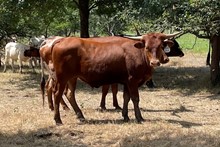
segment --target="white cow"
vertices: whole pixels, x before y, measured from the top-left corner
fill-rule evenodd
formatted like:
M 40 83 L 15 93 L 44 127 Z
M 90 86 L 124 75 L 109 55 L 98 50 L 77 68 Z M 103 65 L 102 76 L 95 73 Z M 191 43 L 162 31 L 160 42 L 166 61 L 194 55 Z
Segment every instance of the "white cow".
M 35 37 L 35 36 L 31 38 L 30 39 L 29 41 L 29 45 L 37 48 L 40 48 L 41 43 L 45 40 L 45 35 L 44 37 L 43 35 L 39 37 Z
M 10 42 L 6 44 L 5 49 L 5 59 L 4 68 L 3 72 L 6 72 L 6 68 L 8 63 L 9 63 L 9 59 L 11 59 L 11 65 L 13 73 L 14 71 L 14 61 L 19 61 L 19 65 L 20 69 L 19 72 L 22 73 L 22 61 L 29 61 L 29 66 L 30 64 L 34 72 L 35 72 L 33 65 L 31 61 L 30 57 L 25 57 L 24 55 L 24 51 L 31 48 L 30 47 L 30 46 L 22 44 L 23 43 L 12 42 Z

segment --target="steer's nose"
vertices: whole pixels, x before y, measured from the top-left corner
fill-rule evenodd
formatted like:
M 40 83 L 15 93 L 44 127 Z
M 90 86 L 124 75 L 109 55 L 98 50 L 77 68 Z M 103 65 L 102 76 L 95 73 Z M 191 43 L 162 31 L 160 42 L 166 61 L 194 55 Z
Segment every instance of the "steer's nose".
M 150 62 L 150 66 L 157 67 L 155 66 L 160 66 L 160 64 L 159 60 L 151 60 Z

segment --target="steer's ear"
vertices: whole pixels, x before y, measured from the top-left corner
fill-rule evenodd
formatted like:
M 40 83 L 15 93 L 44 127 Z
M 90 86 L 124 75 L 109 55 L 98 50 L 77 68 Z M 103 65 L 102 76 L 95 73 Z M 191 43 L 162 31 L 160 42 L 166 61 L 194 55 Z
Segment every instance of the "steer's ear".
M 173 41 L 169 39 L 166 39 L 165 38 L 164 43 L 170 47 L 171 47 L 175 44 L 174 43 Z
M 141 41 L 134 44 L 135 47 L 141 49 L 139 48 L 144 48 L 145 47 L 145 43 Z

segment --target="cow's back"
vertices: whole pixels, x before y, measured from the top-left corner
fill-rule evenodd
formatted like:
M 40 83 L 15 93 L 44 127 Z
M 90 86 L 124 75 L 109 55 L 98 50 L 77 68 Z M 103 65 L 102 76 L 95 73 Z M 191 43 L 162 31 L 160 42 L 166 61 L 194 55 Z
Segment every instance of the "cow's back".
M 44 61 L 48 64 L 51 59 L 52 59 L 51 54 L 51 49 L 54 42 L 64 37 L 56 36 L 55 36 L 53 37 L 47 38 L 47 39 L 43 41 L 41 45 L 40 49 L 39 53 L 40 51 L 40 56 L 42 59 Z

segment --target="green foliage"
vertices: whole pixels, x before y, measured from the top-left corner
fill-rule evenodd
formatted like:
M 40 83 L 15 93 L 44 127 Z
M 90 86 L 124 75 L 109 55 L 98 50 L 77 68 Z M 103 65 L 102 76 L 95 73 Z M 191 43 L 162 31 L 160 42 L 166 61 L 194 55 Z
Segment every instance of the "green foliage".
M 220 1 L 218 0 L 192 0 L 188 1 L 186 0 L 182 0 L 182 2 L 171 4 L 173 5 L 172 9 L 171 7 L 165 11 L 164 10 L 163 17 L 158 21 L 160 22 L 164 22 L 165 25 L 161 25 L 168 29 L 170 23 L 170 26 L 177 28 L 181 28 L 183 31 L 192 33 L 199 37 L 210 38 L 211 35 L 215 34 L 219 34 L 220 28 L 219 24 L 220 22 Z
M 0 11 L 0 35 L 1 37 L 5 36 L 9 36 L 13 34 L 20 36 L 24 36 L 43 35 L 47 36 L 52 35 L 68 35 L 71 33 L 68 31 L 76 31 L 76 26 L 78 26 L 78 13 L 76 13 L 75 8 L 72 1 L 66 0 L 59 1 L 53 0 L 41 0 L 37 1 L 27 0 L 2 0 Z
M 1 5 L 0 14 L 0 34 L 1 36 L 5 36 L 13 34 L 18 32 L 18 30 L 20 34 L 23 34 L 23 28 L 22 30 L 23 21 L 19 22 L 22 17 L 21 16 L 19 8 L 18 1 L 14 1 L 10 0 L 12 1 L 2 1 Z
M 129 5 L 129 0 L 120 1 L 114 0 L 94 0 L 93 2 L 96 6 L 91 12 L 90 31 L 92 32 L 93 36 L 101 35 L 105 35 L 122 34 L 123 31 L 125 31 L 128 23 L 129 13 L 127 12 Z
M 89 0 L 90 24 L 90 33 L 95 36 L 100 35 L 111 35 L 112 33 L 117 34 L 128 32 L 135 34 L 135 26 L 142 34 L 148 32 L 169 30 L 172 32 L 176 30 L 180 30 L 192 33 L 199 37 L 204 37 L 208 38 L 213 34 L 219 34 L 220 26 L 220 0 L 172 0 L 168 1 L 162 0 L 125 0 L 121 1 L 115 0 Z M 43 35 L 47 36 L 54 35 L 59 35 L 64 36 L 75 35 L 79 30 L 80 19 L 78 5 L 79 0 L 40 0 L 36 1 L 30 0 L 1 0 L 0 7 L 0 37 L 9 36 L 15 34 L 19 36 L 24 36 Z
M 129 0 L 117 1 L 119 0 L 90 0 L 90 4 L 91 3 L 96 6 L 94 10 L 93 11 L 98 15 L 103 15 L 103 14 L 111 17 L 112 16 L 117 13 L 123 11 L 128 5 Z

